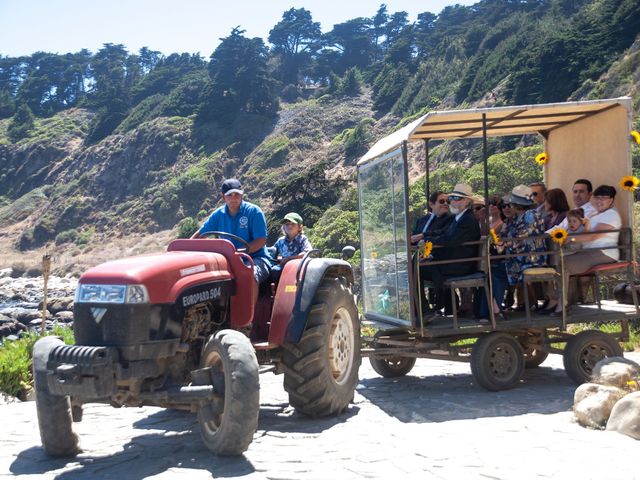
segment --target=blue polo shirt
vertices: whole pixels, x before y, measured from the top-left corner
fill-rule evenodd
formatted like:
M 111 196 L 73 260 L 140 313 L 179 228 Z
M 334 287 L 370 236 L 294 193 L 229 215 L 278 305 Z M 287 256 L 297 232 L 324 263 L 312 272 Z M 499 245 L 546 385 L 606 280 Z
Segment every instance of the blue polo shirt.
M 263 212 L 258 206 L 242 200 L 239 211 L 232 217 L 228 212 L 226 204 L 216 209 L 209 217 L 202 226 L 198 232 L 200 234 L 212 231 L 220 231 L 229 233 L 237 236 L 243 239 L 247 242 L 251 242 L 258 238 L 267 238 L 267 233 L 266 220 Z M 254 258 L 264 257 L 270 259 L 266 246 L 250 254 Z M 227 238 L 234 244 L 236 248 L 242 248 L 246 246 L 230 238 Z

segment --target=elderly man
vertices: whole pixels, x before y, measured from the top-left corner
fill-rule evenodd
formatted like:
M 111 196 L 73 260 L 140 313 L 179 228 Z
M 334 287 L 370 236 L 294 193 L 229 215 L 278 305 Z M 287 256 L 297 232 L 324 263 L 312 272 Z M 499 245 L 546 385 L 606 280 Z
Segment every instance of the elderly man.
M 462 245 L 465 243 L 479 240 L 481 235 L 480 226 L 474 215 L 472 207 L 473 203 L 473 193 L 471 187 L 465 184 L 457 184 L 448 197 L 450 211 L 454 217 L 446 230 L 439 234 L 425 236 L 425 240 L 431 241 L 433 245 L 441 247 L 434 250 L 434 260 L 455 260 L 476 257 L 478 252 L 478 245 Z M 425 278 L 434 282 L 436 288 L 442 288 L 445 280 L 449 277 L 466 275 L 476 271 L 476 261 L 469 261 L 435 265 L 427 265 L 425 272 Z M 427 315 L 426 322 L 432 320 L 440 306 L 436 304 L 435 311 L 426 311 Z M 449 310 L 445 302 L 445 313 Z M 444 302 L 450 297 L 446 296 Z
M 269 276 L 272 265 L 272 260 L 266 248 L 267 232 L 266 220 L 263 212 L 258 206 L 243 200 L 243 191 L 241 183 L 236 179 L 232 178 L 224 181 L 221 187 L 221 196 L 225 204 L 214 210 L 201 227 L 191 238 L 202 238 L 207 232 L 218 231 L 232 234 L 246 241 L 248 245 L 247 253 L 252 257 L 254 277 L 257 284 L 263 283 Z M 247 248 L 245 244 L 229 238 L 236 248 Z M 254 288 L 254 295 L 257 299 L 258 288 Z

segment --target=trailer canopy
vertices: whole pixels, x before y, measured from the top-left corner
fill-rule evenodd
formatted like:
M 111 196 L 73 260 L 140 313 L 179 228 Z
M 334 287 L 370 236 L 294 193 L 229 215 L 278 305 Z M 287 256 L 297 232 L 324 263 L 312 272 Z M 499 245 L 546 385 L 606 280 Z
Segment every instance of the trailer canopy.
M 550 160 L 543 166 L 544 180 L 549 188 L 558 187 L 569 193 L 575 180 L 581 178 L 589 179 L 595 186 L 605 184 L 617 186 L 621 177 L 631 174 L 631 153 L 629 135 L 632 125 L 632 104 L 629 96 L 611 99 L 516 106 L 430 112 L 377 142 L 358 162 L 359 167 L 387 153 L 398 149 L 404 142 L 419 141 L 483 138 L 483 120 L 486 125 L 486 137 L 533 134 L 540 134 L 544 139 L 544 148 Z M 615 200 L 625 225 L 630 225 L 631 197 L 627 195 Z

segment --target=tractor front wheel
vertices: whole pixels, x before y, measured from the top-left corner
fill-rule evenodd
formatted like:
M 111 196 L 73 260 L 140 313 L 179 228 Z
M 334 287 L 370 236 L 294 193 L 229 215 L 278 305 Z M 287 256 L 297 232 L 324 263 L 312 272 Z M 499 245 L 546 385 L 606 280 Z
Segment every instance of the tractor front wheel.
M 342 413 L 353 399 L 358 379 L 358 370 L 361 362 L 358 312 L 351 292 L 339 278 L 328 278 L 323 281 L 315 294 L 307 321 L 306 328 L 299 343 L 287 343 L 283 345 L 284 387 L 288 393 L 290 404 L 298 411 L 311 416 L 324 416 Z
M 209 450 L 218 455 L 240 455 L 249 447 L 258 424 L 259 406 L 259 369 L 254 349 L 246 336 L 236 330 L 221 330 L 210 337 L 203 351 L 201 359 L 201 368 L 210 370 L 210 379 L 219 401 L 205 404 L 198 410 L 198 418 L 204 443 Z
M 54 395 L 50 393 L 47 383 L 47 372 L 46 365 L 50 351 L 55 347 L 64 344 L 58 337 L 44 337 L 35 343 L 33 350 L 33 363 L 34 385 L 36 401 L 36 409 L 42 445 L 47 454 L 57 457 L 66 457 L 73 456 L 80 452 L 78 436 L 74 432 L 72 426 L 72 409 L 69 396 Z

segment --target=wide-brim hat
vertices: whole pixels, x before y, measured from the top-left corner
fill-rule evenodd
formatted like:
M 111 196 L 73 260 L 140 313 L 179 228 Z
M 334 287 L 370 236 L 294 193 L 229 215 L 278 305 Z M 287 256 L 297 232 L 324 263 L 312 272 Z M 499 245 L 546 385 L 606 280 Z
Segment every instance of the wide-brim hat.
M 510 203 L 525 206 L 530 206 L 535 203 L 533 199 L 532 190 L 531 188 L 525 185 L 518 185 L 514 187 L 509 195 L 505 196 L 505 203 Z
M 455 185 L 454 190 L 447 195 L 452 196 L 458 196 L 466 198 L 473 199 L 474 197 L 472 189 L 470 185 L 460 183 Z
M 485 198 L 479 195 L 475 194 L 471 197 L 473 201 L 474 206 L 475 205 L 485 205 Z
M 284 223 L 289 222 L 301 225 L 303 224 L 303 220 L 301 216 L 298 214 L 294 212 L 290 212 L 283 217 L 282 223 Z

